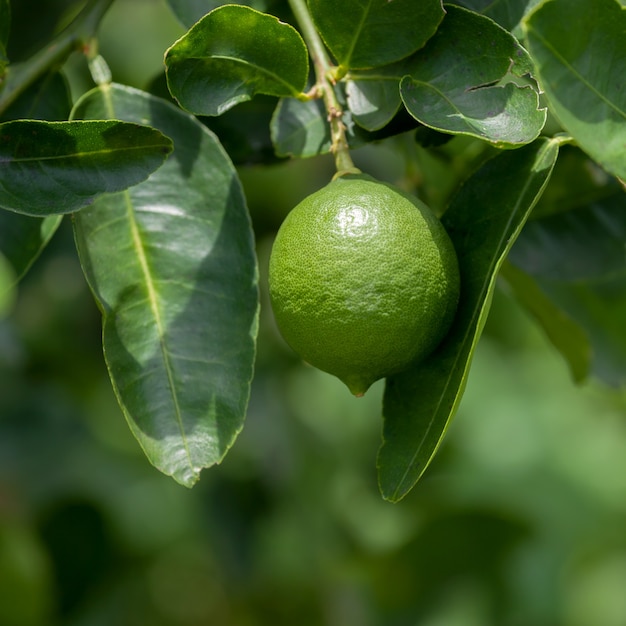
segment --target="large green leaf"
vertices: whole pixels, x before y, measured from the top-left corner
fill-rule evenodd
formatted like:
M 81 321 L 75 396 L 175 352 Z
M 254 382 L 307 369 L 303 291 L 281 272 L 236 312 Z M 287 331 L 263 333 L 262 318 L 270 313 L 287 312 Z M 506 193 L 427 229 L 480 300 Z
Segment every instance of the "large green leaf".
M 481 138 L 502 146 L 515 146 L 531 142 L 538 136 L 546 121 L 546 110 L 539 108 L 539 97 L 531 78 L 532 64 L 527 52 L 522 48 L 512 35 L 488 18 L 455 6 L 448 6 L 446 16 L 437 32 L 427 45 L 408 61 L 405 75 L 400 84 L 401 97 L 409 112 L 422 124 L 443 132 L 465 134 Z
M 17 120 L 0 124 L 0 207 L 28 215 L 40 216 L 73 212 L 91 203 L 97 195 L 107 192 L 116 192 L 140 182 L 161 165 L 171 150 L 171 141 L 157 130 L 139 124 L 116 121 L 87 121 L 51 122 L 28 120 Z
M 197 481 L 201 468 L 220 462 L 243 426 L 253 368 L 258 307 L 257 274 L 251 226 L 243 194 L 234 168 L 215 136 L 192 116 L 165 101 L 133 89 L 114 85 L 93 90 L 78 102 L 73 116 L 99 118 L 109 115 L 131 121 L 146 121 L 173 138 L 175 148 L 171 158 L 146 181 L 124 192 L 105 196 L 75 216 L 76 240 L 84 270 L 103 314 L 103 347 L 112 382 L 128 422 L 152 464 L 188 487 Z
M 165 61 L 169 89 L 181 106 L 197 115 L 219 115 L 238 103 L 251 99 L 256 93 L 282 97 L 298 97 L 304 90 L 308 76 L 308 53 L 303 40 L 294 28 L 272 16 L 244 6 L 228 5 L 213 10 L 196 24 L 166 52 Z
M 536 67 L 539 80 L 547 95 L 551 110 L 563 126 L 576 140 L 583 149 L 611 173 L 626 180 L 626 89 L 623 84 L 626 73 L 626 9 L 615 0 L 551 0 L 540 5 L 523 21 L 528 46 Z
M 414 485 L 426 469 L 440 445 L 444 435 L 461 399 L 473 354 L 487 316 L 498 270 L 547 183 L 558 153 L 558 141 L 543 139 L 518 150 L 504 152 L 486 162 L 460 189 L 443 218 L 443 222 L 453 242 L 458 255 L 461 274 L 461 293 L 459 307 L 450 332 L 437 351 L 423 362 L 387 380 L 384 398 L 384 419 L 383 442 L 378 458 L 379 480 L 382 495 L 393 502 L 401 499 Z
M 374 67 L 393 62 L 408 56 L 423 46 L 435 32 L 444 15 L 441 0 L 396 0 L 392 2 L 381 0 L 309 0 L 309 9 L 322 37 L 340 65 L 346 69 Z

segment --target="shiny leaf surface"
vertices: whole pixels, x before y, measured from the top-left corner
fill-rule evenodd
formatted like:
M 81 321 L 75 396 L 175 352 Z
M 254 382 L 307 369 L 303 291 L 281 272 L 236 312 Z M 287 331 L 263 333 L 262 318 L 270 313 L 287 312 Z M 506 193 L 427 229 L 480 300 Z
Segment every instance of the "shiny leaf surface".
M 15 120 L 0 125 L 0 207 L 28 215 L 43 216 L 76 211 L 91 203 L 98 194 L 119 191 L 146 179 L 150 173 L 162 165 L 171 150 L 171 141 L 155 129 L 140 125 L 117 121 L 87 121 L 51 122 L 28 120 Z
M 539 108 L 538 94 L 531 77 L 532 63 L 527 53 L 511 35 L 488 18 L 455 6 L 449 6 L 442 25 L 427 45 L 407 62 L 406 73 L 400 84 L 401 97 L 408 111 L 422 124 L 443 132 L 465 134 L 481 138 L 500 146 L 514 146 L 529 143 L 538 136 L 546 121 L 546 111 Z
M 258 302 L 256 265 L 250 221 L 236 171 L 214 135 L 194 118 L 165 101 L 133 89 L 115 85 L 90 92 L 77 105 L 74 116 L 99 118 L 108 114 L 131 121 L 145 120 L 174 139 L 175 150 L 167 163 L 144 182 L 122 193 L 107 195 L 75 216 L 76 241 L 85 273 L 102 311 L 104 351 L 113 385 L 128 422 L 150 461 L 159 469 L 187 487 L 197 482 L 201 468 L 220 462 L 243 426 L 254 360 Z

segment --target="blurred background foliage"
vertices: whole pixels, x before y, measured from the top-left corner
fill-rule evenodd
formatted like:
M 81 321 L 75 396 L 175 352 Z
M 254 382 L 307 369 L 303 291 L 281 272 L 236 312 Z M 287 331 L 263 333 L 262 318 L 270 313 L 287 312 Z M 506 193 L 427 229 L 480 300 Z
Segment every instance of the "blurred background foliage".
M 626 393 L 592 382 L 574 387 L 565 364 L 503 288 L 499 290 L 473 365 L 464 400 L 443 447 L 426 476 L 400 505 L 382 501 L 376 486 L 375 456 L 380 442 L 382 383 L 356 401 L 336 379 L 301 364 L 285 347 L 274 328 L 264 291 L 256 375 L 245 429 L 222 465 L 205 472 L 199 485 L 189 492 L 152 468 L 133 439 L 114 398 L 101 355 L 100 318 L 77 261 L 68 219 L 23 282 L 0 325 L 0 625 L 5 626 L 322 626 L 625 626 L 626 614 Z M 144 88 L 160 76 L 163 51 L 184 31 L 161 0 L 118 0 L 104 20 L 100 45 L 117 81 Z M 443 207 L 455 182 L 483 151 L 482 145 L 457 138 L 434 157 L 403 137 L 356 151 L 357 164 L 374 175 L 418 190 L 436 207 Z M 332 162 L 324 159 L 240 167 L 257 234 L 263 289 L 272 235 L 288 210 L 332 175 Z M 31 39 L 12 43 L 12 59 L 28 53 L 81 3 L 43 2 L 55 19 L 44 19 L 41 1 L 14 1 L 14 20 L 32 20 Z M 82 58 L 75 56 L 65 66 L 76 96 L 90 86 Z M 39 20 L 28 17 L 37 5 Z

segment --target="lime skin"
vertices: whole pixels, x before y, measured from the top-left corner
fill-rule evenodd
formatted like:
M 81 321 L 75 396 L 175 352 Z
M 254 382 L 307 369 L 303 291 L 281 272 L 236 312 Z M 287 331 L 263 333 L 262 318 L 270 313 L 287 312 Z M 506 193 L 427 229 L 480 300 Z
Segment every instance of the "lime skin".
M 422 360 L 436 348 L 449 329 L 457 307 L 459 295 L 459 272 L 456 254 L 447 233 L 433 212 L 418 199 L 364 174 L 349 174 L 338 178 L 306 198 L 289 213 L 278 232 L 270 255 L 269 274 L 270 300 L 278 328 L 289 346 L 308 363 L 341 379 L 354 395 L 362 396 L 374 381 L 406 369 L 412 363 Z

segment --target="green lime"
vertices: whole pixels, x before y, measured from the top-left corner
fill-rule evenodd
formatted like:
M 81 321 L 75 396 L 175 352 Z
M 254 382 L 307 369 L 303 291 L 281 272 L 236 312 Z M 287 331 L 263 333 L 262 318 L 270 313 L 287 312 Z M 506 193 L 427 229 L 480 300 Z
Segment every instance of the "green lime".
M 441 223 L 425 204 L 394 187 L 362 174 L 341 176 L 305 199 L 288 214 L 277 235 L 270 258 L 269 283 L 271 302 L 278 327 L 287 343 L 308 363 L 341 379 L 355 396 L 363 395 L 374 381 L 406 369 L 411 363 L 424 358 L 434 350 L 448 331 L 457 306 L 459 294 L 459 271 L 455 251 Z

